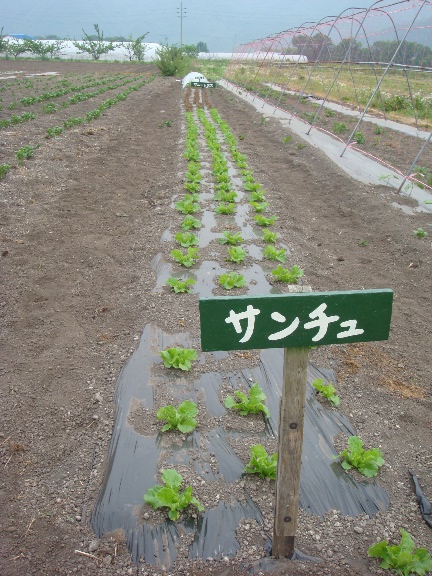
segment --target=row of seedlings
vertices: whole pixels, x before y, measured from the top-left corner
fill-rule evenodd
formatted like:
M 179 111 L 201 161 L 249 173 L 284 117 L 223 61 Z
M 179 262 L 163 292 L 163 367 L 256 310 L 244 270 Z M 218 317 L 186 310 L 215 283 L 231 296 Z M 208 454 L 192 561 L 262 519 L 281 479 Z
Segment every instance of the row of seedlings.
M 400 545 L 389 546 L 385 540 L 371 546 L 368 550 L 368 556 L 377 557 L 383 560 L 381 566 L 387 568 L 397 568 L 400 556 L 409 550 L 409 554 L 403 558 L 405 573 L 425 574 L 427 570 L 432 570 L 432 562 L 429 552 L 421 547 L 416 550 L 411 535 L 401 528 L 401 541 Z M 357 436 L 353 435 L 348 438 L 348 447 L 340 452 L 337 457 L 341 463 L 342 468 L 346 470 L 355 469 L 368 478 L 373 478 L 378 474 L 379 468 L 385 464 L 380 448 L 364 449 L 362 440 Z M 210 112 L 212 118 L 219 126 L 231 151 L 233 157 L 242 174 L 245 190 L 250 194 L 249 203 L 254 210 L 259 213 L 265 211 L 268 207 L 263 189 L 254 179 L 251 171 L 247 169 L 246 158 L 237 150 L 237 143 L 227 123 L 222 120 L 216 109 L 212 108 Z M 269 456 L 261 445 L 256 445 L 251 448 L 251 461 L 248 465 L 246 471 L 253 471 L 263 477 L 276 478 L 277 462 L 277 454 Z M 277 250 L 272 245 L 277 241 L 277 235 L 266 228 L 272 225 L 276 219 L 273 215 L 267 218 L 258 213 L 254 218 L 257 225 L 265 227 L 263 241 L 270 243 L 263 252 L 263 256 L 284 262 L 285 252 Z M 312 384 L 316 391 L 329 401 L 334 408 L 339 405 L 340 399 L 332 382 L 325 384 L 322 379 L 316 379 Z M 295 264 L 291 270 L 283 268 L 281 263 L 272 273 L 276 280 L 292 283 L 296 283 L 303 274 L 303 270 Z M 248 401 L 247 397 L 243 392 L 235 391 L 238 398 L 236 406 L 240 413 L 246 415 L 247 411 L 244 407 L 244 403 Z M 250 396 L 256 395 L 254 401 L 259 405 L 262 391 L 255 382 L 250 391 Z M 224 404 L 230 408 L 236 400 L 229 397 Z
M 120 93 L 115 96 L 104 101 L 94 109 L 86 113 L 86 117 L 72 117 L 65 120 L 61 126 L 55 126 L 48 128 L 46 138 L 53 138 L 61 134 L 66 130 L 82 124 L 89 123 L 93 120 L 99 118 L 101 114 L 112 106 L 120 102 L 125 100 L 130 93 L 137 90 L 152 80 L 153 78 L 147 80 L 143 80 L 132 86 L 130 86 Z M 34 145 L 25 145 L 14 153 L 20 167 L 25 160 L 31 159 L 34 155 L 40 144 Z M 7 163 L 0 164 L 0 179 L 4 178 L 12 167 Z
M 169 508 L 168 517 L 174 521 L 179 519 L 181 511 L 193 504 L 200 512 L 205 509 L 192 494 L 192 487 L 188 486 L 180 493 L 183 478 L 175 469 L 162 470 L 163 486 L 157 485 L 150 488 L 144 496 L 144 501 L 155 508 Z M 205 137 L 213 158 L 212 171 L 216 181 L 214 198 L 218 204 L 215 212 L 232 214 L 238 194 L 232 189 L 228 175 L 228 165 L 222 151 L 215 128 L 207 119 L 203 110 L 199 109 L 197 114 L 205 129 Z M 362 441 L 357 436 L 351 436 L 348 442 L 349 447 L 339 454 L 343 469 L 356 468 L 367 477 L 374 477 L 384 462 L 379 449 L 364 450 Z M 267 208 L 264 192 L 260 185 L 256 183 L 246 164 L 246 158 L 238 152 L 235 140 L 227 124 L 222 122 L 216 110 L 212 109 L 211 116 L 221 128 L 234 159 L 242 172 L 245 190 L 250 193 L 249 202 L 256 212 L 260 212 Z M 175 208 L 183 210 L 184 202 L 193 204 L 197 199 L 200 177 L 195 177 L 199 172 L 198 130 L 191 112 L 187 112 L 187 132 L 185 157 L 189 160 L 188 171 L 185 181 L 185 188 L 189 193 L 184 200 L 177 203 Z M 198 408 L 194 402 L 187 400 L 179 405 L 177 409 L 173 406 L 163 406 L 157 413 L 157 419 L 165 422 L 161 432 L 177 430 L 184 434 L 192 432 L 197 424 Z M 248 394 L 237 389 L 234 396 L 228 396 L 224 403 L 226 408 L 237 410 L 241 416 L 263 412 L 268 417 L 270 412 L 263 402 L 266 397 L 258 384 L 254 382 Z M 263 478 L 275 479 L 277 468 L 277 454 L 268 455 L 263 445 L 257 444 L 250 448 L 250 460 L 245 469 L 246 473 L 257 474 Z M 193 360 L 197 359 L 196 350 L 169 349 L 160 353 L 166 367 L 190 370 Z M 332 383 L 326 385 L 318 378 L 313 384 L 316 390 L 329 400 L 333 406 L 337 406 L 340 400 Z M 235 233 L 236 239 L 231 242 L 231 233 L 225 232 L 221 241 L 236 246 L 241 240 L 241 233 Z M 377 555 L 386 544 L 384 542 L 369 549 L 370 555 Z M 256 222 L 266 228 L 274 223 L 275 217 L 270 217 L 263 226 L 257 220 L 258 215 L 254 217 Z M 276 242 L 276 235 L 266 239 L 270 246 Z M 176 292 L 184 292 L 188 290 L 177 290 L 172 286 Z M 401 535 L 405 539 L 409 537 L 407 533 Z M 199 206 L 194 208 L 193 213 L 198 210 Z M 259 209 L 255 210 L 258 202 Z
M 123 86 L 140 79 L 144 76 L 141 75 L 133 79 L 127 78 L 121 82 L 111 83 L 106 86 L 102 86 L 93 92 L 82 92 L 81 90 L 67 89 L 68 90 L 61 89 L 54 92 L 47 92 L 38 97 L 30 97 L 21 99 L 20 102 L 27 106 L 37 103 L 44 102 L 48 102 L 41 107 L 44 114 L 53 114 L 60 108 L 66 108 L 70 106 L 87 100 Z M 5 128 L 9 128 L 14 125 L 26 122 L 37 118 L 37 114 L 30 112 L 24 112 L 20 115 L 12 115 L 11 117 L 0 120 L 0 129 Z M 70 93 L 71 92 L 77 92 L 71 97 L 58 106 L 50 100 L 58 98 Z M 100 85 L 99 81 L 96 85 Z

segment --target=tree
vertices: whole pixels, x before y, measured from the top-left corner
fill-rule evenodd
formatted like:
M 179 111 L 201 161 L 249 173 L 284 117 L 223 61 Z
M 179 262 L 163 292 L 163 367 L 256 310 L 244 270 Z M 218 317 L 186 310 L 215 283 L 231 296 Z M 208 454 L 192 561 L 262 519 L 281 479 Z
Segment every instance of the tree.
M 73 42 L 74 46 L 79 50 L 79 53 L 87 53 L 91 55 L 92 59 L 99 60 L 102 55 L 114 50 L 114 46 L 112 42 L 108 42 L 104 41 L 104 37 L 103 32 L 99 30 L 99 25 L 94 23 L 94 28 L 97 34 L 92 36 L 86 33 L 84 29 L 83 30 L 84 37 L 82 42 Z
M 21 54 L 22 54 L 29 51 L 29 49 L 25 42 L 19 41 L 21 40 L 13 39 L 15 40 L 8 41 L 6 46 L 5 48 L 6 56 L 12 55 L 15 59 Z
M 29 52 L 43 59 L 46 59 L 48 55 L 52 58 L 60 54 L 62 49 L 64 46 L 64 42 L 60 40 L 56 41 L 48 42 L 44 40 L 38 40 L 26 39 L 22 42 L 26 52 Z
M 194 45 L 189 45 L 184 44 L 182 47 L 183 52 L 187 57 L 192 58 L 197 58 L 198 54 L 198 50 L 196 46 Z
M 206 43 L 202 41 L 201 41 L 196 44 L 196 48 L 198 52 L 203 52 L 208 53 L 209 51 L 209 50 Z
M 3 26 L 0 31 L 0 53 L 7 53 L 8 41 L 3 34 Z
M 182 47 L 165 43 L 155 50 L 157 58 L 154 62 L 164 76 L 184 75 L 189 65 L 190 60 L 186 55 Z
M 139 61 L 143 61 L 147 47 L 143 42 L 144 38 L 150 33 L 148 32 L 134 39 L 131 33 L 126 41 L 121 44 L 126 50 L 129 59 L 131 62 L 134 58 Z

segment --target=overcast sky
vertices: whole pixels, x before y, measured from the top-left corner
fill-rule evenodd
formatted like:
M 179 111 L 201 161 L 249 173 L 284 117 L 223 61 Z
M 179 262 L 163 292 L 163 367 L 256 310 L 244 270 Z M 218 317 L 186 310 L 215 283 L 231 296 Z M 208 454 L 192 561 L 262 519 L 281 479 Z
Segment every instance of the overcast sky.
M 146 41 L 180 43 L 180 1 L 168 0 L 0 0 L 0 28 L 4 28 L 3 33 L 23 33 L 33 35 L 55 34 L 59 36 L 81 39 L 83 27 L 86 32 L 93 33 L 93 23 L 98 23 L 106 36 L 122 35 L 127 37 L 130 33 L 136 36 L 149 31 Z M 183 0 L 183 44 L 195 44 L 199 41 L 205 41 L 210 51 L 232 51 L 234 46 L 300 25 L 306 21 L 317 21 L 326 16 L 337 15 L 350 6 L 368 7 L 373 0 L 270 0 L 266 2 L 259 0 L 220 0 L 216 2 L 206 2 L 202 0 Z

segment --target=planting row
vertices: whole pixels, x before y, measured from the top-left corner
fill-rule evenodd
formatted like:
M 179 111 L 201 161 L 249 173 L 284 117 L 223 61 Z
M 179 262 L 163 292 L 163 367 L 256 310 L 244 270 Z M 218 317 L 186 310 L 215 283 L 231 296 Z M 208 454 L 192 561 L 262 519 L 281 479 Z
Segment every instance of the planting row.
M 276 246 L 280 239 L 277 233 L 270 231 L 277 218 L 269 213 L 269 206 L 264 189 L 255 179 L 247 164 L 247 159 L 238 149 L 237 143 L 229 127 L 214 108 L 206 113 L 195 95 L 194 102 L 197 107 L 196 115 L 190 110 L 186 111 L 187 134 L 184 156 L 188 163 L 184 179 L 185 195 L 174 204 L 175 209 L 185 215 L 179 231 L 174 234 L 174 239 L 184 250 L 175 247 L 171 252 L 172 259 L 182 267 L 191 268 L 198 262 L 200 239 L 195 232 L 203 225 L 196 216 L 202 209 L 200 202 L 205 202 L 209 194 L 203 193 L 204 169 L 200 145 L 203 136 L 211 156 L 212 193 L 213 209 L 215 214 L 229 217 L 237 212 L 240 200 L 247 194 L 248 210 L 255 212 L 254 223 L 264 228 L 262 239 L 266 245 L 261 257 L 286 262 L 286 249 Z M 183 478 L 175 468 L 163 468 L 161 473 L 162 484 L 150 487 L 144 495 L 145 502 L 156 509 L 168 509 L 168 517 L 173 521 L 179 520 L 182 511 L 191 506 L 202 512 L 204 508 L 192 492 L 192 487 L 188 486 L 182 491 Z M 402 539 L 400 546 L 389 546 L 385 540 L 369 547 L 369 556 L 383 558 L 383 567 L 396 567 L 405 548 L 410 549 L 403 561 L 404 569 L 414 573 L 423 574 L 432 567 L 432 562 L 427 550 L 420 548 L 416 550 L 409 534 L 401 529 Z M 376 476 L 384 461 L 380 450 L 376 448 L 365 450 L 361 439 L 354 435 L 348 438 L 348 447 L 340 452 L 337 457 L 345 471 L 355 467 L 362 475 L 370 478 Z M 198 407 L 193 401 L 186 400 L 177 405 L 165 405 L 157 411 L 156 418 L 165 422 L 160 432 L 178 431 L 184 434 L 192 433 L 197 425 Z M 255 381 L 248 393 L 238 390 L 224 399 L 224 406 L 246 417 L 250 414 L 261 414 L 265 417 L 269 416 L 263 391 Z M 256 474 L 263 478 L 276 479 L 277 454 L 269 454 L 261 444 L 251 444 L 250 449 L 250 459 L 243 470 L 247 474 Z M 227 246 L 226 260 L 235 266 L 242 263 L 247 255 L 241 228 L 236 231 L 230 223 L 218 237 L 218 243 Z M 159 352 L 166 368 L 188 371 L 198 356 L 194 349 L 172 347 Z M 321 378 L 313 382 L 314 389 L 334 406 L 338 406 L 340 400 L 332 383 L 325 384 Z M 280 263 L 278 268 L 271 271 L 275 279 L 296 283 L 304 273 L 297 265 L 287 270 Z M 219 284 L 228 289 L 245 287 L 244 277 L 235 270 L 219 277 Z M 176 293 L 190 292 L 195 281 L 191 278 L 180 279 L 172 276 L 165 282 Z M 241 194 L 236 188 L 230 162 L 227 158 L 226 149 L 240 174 L 243 188 Z M 201 132 L 195 118 L 201 123 Z M 223 134 L 223 144 L 219 135 Z
M 49 139 L 60 135 L 65 131 L 82 124 L 89 123 L 98 118 L 107 110 L 114 105 L 125 100 L 130 93 L 138 90 L 153 79 L 151 78 L 147 80 L 140 80 L 114 96 L 103 101 L 95 108 L 89 111 L 83 117 L 71 117 L 63 121 L 62 125 L 53 126 L 47 129 L 45 138 Z M 15 153 L 15 157 L 18 161 L 18 165 L 22 165 L 24 160 L 27 160 L 33 157 L 36 151 L 41 146 L 40 142 L 36 144 L 29 144 L 18 149 Z M 3 162 L 0 166 L 0 179 L 5 177 L 13 165 Z

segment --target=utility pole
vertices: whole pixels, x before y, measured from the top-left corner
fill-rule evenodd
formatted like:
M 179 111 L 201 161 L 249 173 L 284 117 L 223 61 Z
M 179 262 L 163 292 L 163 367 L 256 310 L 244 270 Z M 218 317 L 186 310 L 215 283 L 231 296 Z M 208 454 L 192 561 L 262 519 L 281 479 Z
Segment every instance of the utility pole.
M 180 47 L 182 47 L 183 25 L 183 18 L 186 17 L 186 8 L 183 8 L 183 4 L 181 1 L 180 6 L 180 8 L 181 9 L 177 8 L 178 16 L 180 19 Z

